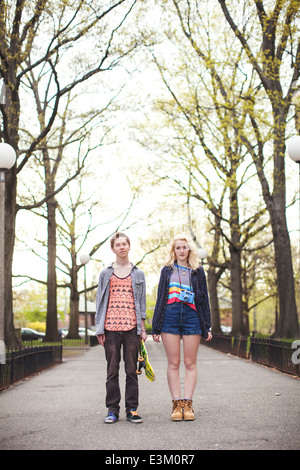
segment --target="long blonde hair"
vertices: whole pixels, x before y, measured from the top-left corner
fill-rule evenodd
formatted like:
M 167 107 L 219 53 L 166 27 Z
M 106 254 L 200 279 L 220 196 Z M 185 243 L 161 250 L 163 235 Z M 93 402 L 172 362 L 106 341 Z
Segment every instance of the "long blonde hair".
M 188 262 L 190 266 L 193 270 L 196 270 L 199 266 L 200 265 L 197 247 L 196 246 L 193 241 L 184 234 L 182 234 L 174 237 L 171 243 L 169 253 L 169 258 L 166 264 L 172 267 L 174 267 L 175 262 L 176 260 L 175 249 L 175 245 L 176 241 L 185 241 L 188 245 L 190 252 L 189 250 Z

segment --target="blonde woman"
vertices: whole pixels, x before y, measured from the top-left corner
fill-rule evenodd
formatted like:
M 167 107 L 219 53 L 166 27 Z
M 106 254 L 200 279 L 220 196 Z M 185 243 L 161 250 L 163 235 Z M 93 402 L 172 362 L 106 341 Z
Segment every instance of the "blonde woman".
M 170 392 L 172 396 L 172 413 L 171 417 L 172 421 L 191 420 L 195 419 L 192 400 L 197 380 L 197 354 L 202 335 L 207 342 L 213 338 L 210 330 L 211 324 L 210 311 L 205 273 L 200 265 L 196 247 L 184 234 L 174 238 L 171 244 L 169 260 L 161 271 L 156 303 L 152 325 L 152 333 L 154 342 L 160 342 L 160 334 L 165 349 L 168 361 L 167 375 Z M 183 343 L 184 360 L 185 370 L 184 394 L 181 398 L 180 375 L 180 342 L 182 337 Z

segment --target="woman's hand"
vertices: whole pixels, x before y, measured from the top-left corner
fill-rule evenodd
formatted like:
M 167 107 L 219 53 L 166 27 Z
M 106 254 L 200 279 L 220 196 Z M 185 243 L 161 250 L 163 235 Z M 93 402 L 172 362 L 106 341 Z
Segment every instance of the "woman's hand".
M 153 336 L 153 340 L 158 343 L 160 342 L 160 335 L 159 335 L 153 334 L 155 335 L 151 335 Z
M 209 330 L 208 335 L 208 337 L 204 340 L 206 341 L 210 341 L 212 338 L 212 334 Z

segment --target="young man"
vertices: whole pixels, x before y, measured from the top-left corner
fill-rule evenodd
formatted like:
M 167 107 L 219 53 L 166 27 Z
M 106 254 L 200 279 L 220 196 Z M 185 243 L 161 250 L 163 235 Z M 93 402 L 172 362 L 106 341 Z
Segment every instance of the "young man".
M 120 408 L 119 403 L 121 397 L 119 383 L 119 369 L 121 354 L 121 346 L 123 346 L 123 357 L 125 365 L 126 380 L 125 393 L 125 405 L 127 420 L 134 423 L 140 423 L 143 419 L 137 414 L 138 400 L 138 377 L 136 373 L 139 343 L 142 338 L 145 342 L 147 338 L 145 327 L 146 309 L 146 289 L 144 273 L 129 261 L 130 241 L 125 234 L 118 232 L 111 239 L 111 248 L 116 257 L 116 261 L 106 268 L 100 273 L 96 301 L 96 334 L 100 345 L 104 346 L 107 363 L 106 403 L 108 414 L 103 422 L 108 423 L 114 423 L 118 421 Z

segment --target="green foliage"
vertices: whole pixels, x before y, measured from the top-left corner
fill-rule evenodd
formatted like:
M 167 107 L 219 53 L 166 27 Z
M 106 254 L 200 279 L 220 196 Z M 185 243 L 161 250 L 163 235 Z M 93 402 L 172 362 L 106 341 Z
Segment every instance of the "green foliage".
M 268 336 L 274 333 L 275 329 L 276 315 L 275 317 L 276 307 L 276 302 L 274 298 L 271 298 L 257 306 L 255 313 L 256 319 L 256 329 L 260 334 L 264 334 Z M 250 326 L 250 331 L 253 331 L 254 327 L 254 313 L 252 309 L 249 314 Z
M 37 322 L 46 322 L 47 306 L 47 301 L 46 286 L 36 285 L 31 285 L 29 288 L 20 292 L 16 292 L 14 296 L 14 306 L 16 325 L 18 326 L 22 326 L 28 323 Z
M 37 331 L 45 333 L 46 331 L 46 324 L 45 322 L 35 321 L 33 322 L 28 323 L 25 325 L 29 328 L 31 328 Z
M 46 286 L 35 283 L 25 290 L 21 291 L 16 291 L 14 295 L 14 303 L 15 321 L 16 327 L 25 326 L 25 325 L 29 327 L 29 324 L 38 323 L 39 328 L 31 327 L 40 331 L 45 331 L 42 325 L 46 323 L 47 309 L 47 293 Z M 61 319 L 64 319 L 63 305 L 58 311 Z
M 147 296 L 147 302 L 146 313 L 147 315 L 145 323 L 147 333 L 150 334 L 152 329 L 152 322 L 154 311 L 155 306 L 155 302 L 156 302 L 153 296 Z

